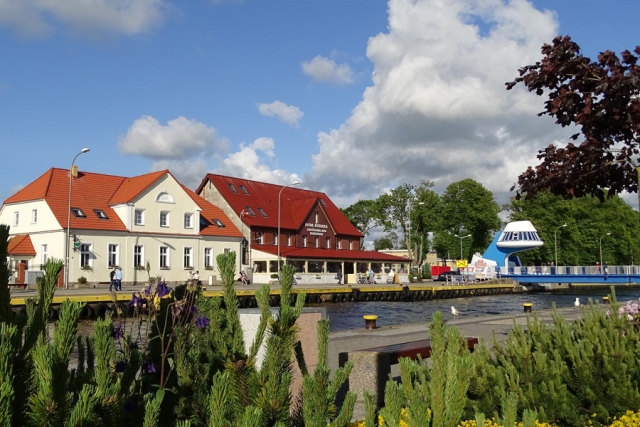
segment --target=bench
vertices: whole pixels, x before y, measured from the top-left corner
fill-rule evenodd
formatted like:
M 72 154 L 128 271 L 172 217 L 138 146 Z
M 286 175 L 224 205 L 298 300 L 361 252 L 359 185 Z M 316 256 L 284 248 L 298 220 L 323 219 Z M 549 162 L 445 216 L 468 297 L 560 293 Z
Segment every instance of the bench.
M 13 286 L 17 287 L 21 287 L 26 290 L 28 285 L 28 283 L 10 283 L 6 284 L 10 287 Z
M 380 346 L 356 351 L 339 353 L 339 366 L 342 367 L 349 361 L 353 362 L 353 368 L 345 386 L 357 395 L 358 402 L 364 401 L 364 390 L 373 391 L 376 396 L 376 403 L 380 408 L 384 403 L 384 392 L 386 383 L 391 373 L 391 365 L 398 364 L 400 358 L 417 359 L 419 355 L 423 359 L 430 357 L 432 349 L 430 339 L 425 339 L 409 342 Z M 474 346 L 478 344 L 478 338 L 467 336 L 466 340 L 469 349 L 473 351 Z

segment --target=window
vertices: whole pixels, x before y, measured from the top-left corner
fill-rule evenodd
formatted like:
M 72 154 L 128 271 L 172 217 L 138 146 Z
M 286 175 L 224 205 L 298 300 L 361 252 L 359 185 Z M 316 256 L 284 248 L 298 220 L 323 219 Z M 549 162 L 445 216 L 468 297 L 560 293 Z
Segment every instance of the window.
M 245 206 L 246 211 L 251 215 L 254 216 L 256 216 L 255 212 L 248 206 Z
M 342 249 L 341 239 L 340 238 L 336 238 L 337 245 L 337 249 L 340 249 L 338 250 Z
M 303 235 L 303 247 L 307 247 L 307 235 Z
M 82 209 L 78 208 L 71 208 L 72 213 L 73 213 L 76 218 L 86 218 L 86 216 Z
M 290 234 L 286 234 L 286 246 L 291 246 L 291 236 Z
M 169 227 L 169 212 L 167 211 L 161 211 L 160 216 L 160 226 L 163 227 Z
M 156 198 L 156 202 L 161 203 L 174 203 L 174 200 L 172 196 L 165 191 L 164 191 L 160 193 L 159 193 Z
M 14 226 L 18 226 L 19 224 L 19 212 L 15 211 L 17 212 L 14 212 Z
M 46 244 L 42 244 L 41 247 L 41 264 L 46 264 L 48 260 L 48 245 Z
M 246 188 L 242 185 L 239 185 L 240 189 L 242 190 L 244 194 L 249 195 L 249 193 Z
M 117 244 L 108 244 L 108 264 L 109 268 L 113 268 L 114 267 L 119 266 L 119 245 Z
M 184 250 L 183 255 L 184 253 L 183 262 L 183 266 L 185 269 L 189 269 L 193 268 L 193 256 L 192 258 L 193 252 L 193 248 L 191 247 L 184 247 Z
M 260 232 L 262 231 L 258 232 L 257 231 L 256 243 L 259 244 L 263 244 L 263 240 L 264 232 Z
M 206 269 L 212 269 L 213 267 L 213 249 L 211 248 L 205 248 L 204 251 L 204 265 Z
M 224 228 L 225 226 L 223 222 L 218 219 L 213 219 L 212 221 L 216 226 L 220 228 Z
M 193 214 L 191 213 L 185 213 L 184 216 L 184 227 L 188 229 L 193 228 Z
M 231 189 L 233 193 L 238 193 L 238 192 L 232 183 L 228 183 L 229 188 Z
M 351 250 L 352 248 L 352 239 L 349 239 L 349 244 L 348 249 Z
M 32 221 L 31 219 L 32 224 L 36 224 L 37 222 L 37 209 L 33 209 L 32 212 Z
M 329 249 L 330 249 L 331 245 L 331 239 L 330 237 L 326 237 L 326 248 Z
M 268 217 L 266 213 L 259 207 L 257 209 L 262 216 L 266 218 L 267 217 Z
M 160 255 L 159 261 L 159 265 L 161 269 L 165 269 L 169 268 L 169 247 L 165 246 L 160 246 L 160 251 L 159 255 Z
M 318 248 L 319 246 L 319 237 L 317 236 L 315 236 L 315 247 Z
M 231 252 L 231 248 L 224 248 L 224 254 L 226 254 L 230 252 Z
M 88 267 L 92 267 L 91 250 L 91 244 L 87 244 L 85 243 L 80 245 L 80 267 L 83 268 Z
M 318 212 L 315 212 L 315 223 L 318 223 L 319 217 L 319 216 Z
M 144 210 L 142 209 L 135 209 L 134 219 L 134 223 L 136 226 L 140 226 L 144 225 Z
M 103 210 L 95 209 L 94 210 L 94 211 L 96 215 L 99 219 L 108 219 L 108 217 L 104 211 Z
M 134 268 L 141 267 L 143 267 L 144 250 L 144 246 L 142 245 L 135 245 L 134 248 L 133 258 L 133 262 Z

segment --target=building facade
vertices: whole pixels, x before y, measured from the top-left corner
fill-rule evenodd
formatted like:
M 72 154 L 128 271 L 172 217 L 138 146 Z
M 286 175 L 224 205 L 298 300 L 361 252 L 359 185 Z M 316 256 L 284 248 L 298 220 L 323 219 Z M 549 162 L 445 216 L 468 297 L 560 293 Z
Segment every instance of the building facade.
M 282 263 L 294 265 L 297 271 L 296 278 L 298 283 L 333 283 L 339 270 L 347 281 L 355 283 L 356 275 L 370 269 L 380 275 L 388 272 L 393 268 L 400 272 L 400 265 L 406 263 L 406 259 L 378 252 L 361 250 L 363 235 L 344 215 L 325 193 L 214 174 L 208 174 L 195 192 L 221 209 L 245 237 L 241 259 L 243 269 L 251 276 L 253 281 L 267 283 L 278 271 L 278 254 Z
M 109 282 L 110 269 L 121 268 L 125 285 L 147 282 L 150 276 L 159 277 L 172 284 L 184 283 L 189 270 L 198 270 L 203 281 L 220 277 L 215 258 L 218 254 L 231 251 L 241 253 L 242 234 L 228 217 L 219 209 L 179 183 L 168 170 L 159 171 L 131 178 L 86 172 L 75 172 L 70 179 L 69 170 L 53 168 L 3 202 L 0 212 L 0 223 L 10 224 L 9 267 L 14 273 L 21 269 L 38 270 L 51 257 L 64 260 L 70 199 L 69 246 L 69 284 L 75 284 L 81 276 L 91 283 Z M 237 258 L 237 271 L 241 261 Z M 70 180 L 72 191 L 69 199 Z M 148 264 L 150 268 L 149 275 L 146 270 Z

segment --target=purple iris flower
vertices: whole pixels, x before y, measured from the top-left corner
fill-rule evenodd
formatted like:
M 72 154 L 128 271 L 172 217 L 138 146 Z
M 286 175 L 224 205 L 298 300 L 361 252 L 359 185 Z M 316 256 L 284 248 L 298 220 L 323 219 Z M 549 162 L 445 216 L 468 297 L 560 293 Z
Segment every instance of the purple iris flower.
M 167 295 L 171 292 L 171 289 L 167 286 L 165 282 L 162 282 L 157 285 L 156 290 L 156 295 L 161 298 Z
M 144 293 L 145 297 L 149 297 L 151 293 L 152 285 L 150 285 L 144 288 Z
M 124 337 L 124 332 L 122 327 L 121 324 L 118 323 L 115 327 L 112 328 L 112 332 L 111 334 L 114 339 L 117 340 Z
M 196 314 L 198 311 L 197 307 L 194 305 L 192 305 L 190 311 L 192 314 Z
M 129 303 L 129 307 L 141 307 L 148 301 L 139 294 L 141 293 L 133 293 L 131 299 Z
M 127 364 L 126 363 L 125 361 L 119 361 L 115 363 L 115 371 L 116 373 L 120 373 L 124 372 L 125 369 Z
M 141 367 L 142 372 L 146 374 L 154 373 L 156 372 L 156 368 L 154 362 L 144 361 Z
M 210 323 L 209 319 L 202 315 L 198 315 L 200 316 L 196 316 L 196 320 L 195 323 L 198 328 L 202 329 L 209 325 Z

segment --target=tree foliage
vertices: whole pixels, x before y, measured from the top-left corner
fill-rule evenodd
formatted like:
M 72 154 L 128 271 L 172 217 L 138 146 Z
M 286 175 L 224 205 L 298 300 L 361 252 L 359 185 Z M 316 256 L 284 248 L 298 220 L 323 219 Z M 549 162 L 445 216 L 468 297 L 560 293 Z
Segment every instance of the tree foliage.
M 358 202 L 343 209 L 341 209 L 342 212 L 357 229 L 366 237 L 369 235 L 370 230 L 378 225 L 379 212 L 378 211 L 376 202 L 373 200 L 359 200 Z M 364 245 L 364 238 L 360 246 Z
M 440 219 L 439 228 L 434 237 L 434 245 L 439 255 L 446 256 L 448 252 L 457 256 L 459 252 L 460 239 L 454 235 L 462 236 L 471 235 L 469 239 L 463 239 L 463 257 L 470 259 L 474 252 L 483 252 L 490 243 L 494 232 L 500 230 L 501 222 L 499 217 L 500 207 L 496 202 L 492 193 L 477 182 L 471 179 L 465 179 L 449 185 L 440 199 L 440 209 L 439 213 Z
M 568 198 L 592 195 L 602 200 L 607 196 L 611 197 L 623 191 L 638 192 L 638 177 L 640 133 L 640 68 L 637 64 L 640 46 L 634 48 L 635 55 L 625 49 L 619 57 L 611 51 L 601 52 L 595 62 L 582 55 L 580 48 L 570 37 L 555 37 L 551 45 L 545 44 L 542 48 L 543 59 L 535 64 L 526 66 L 519 70 L 520 77 L 506 84 L 508 90 L 521 83 L 530 91 L 540 96 L 547 95 L 544 110 L 538 115 L 548 115 L 555 118 L 557 123 L 563 127 L 575 125 L 581 130 L 570 138 L 583 140 L 577 145 L 571 142 L 564 147 L 556 147 L 553 143 L 539 153 L 540 164 L 534 168 L 530 167 L 518 177 L 518 197 L 525 195 L 530 198 L 536 193 L 547 190 L 554 194 Z

